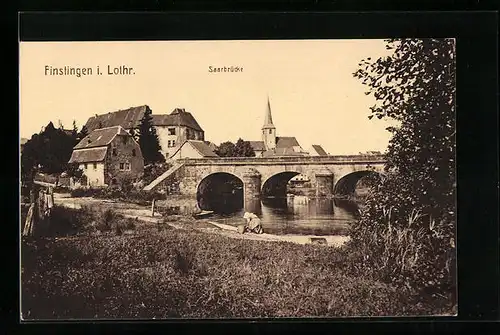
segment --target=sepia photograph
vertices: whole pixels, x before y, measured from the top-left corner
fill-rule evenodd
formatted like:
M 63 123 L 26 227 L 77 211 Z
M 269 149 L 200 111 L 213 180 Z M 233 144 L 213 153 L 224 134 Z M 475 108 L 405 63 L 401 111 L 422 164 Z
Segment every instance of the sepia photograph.
M 390 39 L 249 40 L 32 42 L 19 42 L 20 286 L 20 318 L 24 321 L 61 320 L 109 320 L 317 318 L 456 316 L 458 312 L 456 257 L 456 55 L 455 38 L 400 38 Z

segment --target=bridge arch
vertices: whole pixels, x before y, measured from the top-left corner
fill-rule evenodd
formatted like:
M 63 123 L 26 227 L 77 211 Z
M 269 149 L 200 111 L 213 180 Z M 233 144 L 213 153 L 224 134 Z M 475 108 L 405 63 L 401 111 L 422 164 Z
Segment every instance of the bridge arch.
M 282 197 L 286 196 L 288 182 L 294 177 L 301 173 L 294 171 L 283 171 L 270 176 L 262 183 L 261 194 L 264 197 Z
M 199 208 L 203 210 L 213 210 L 219 213 L 228 213 L 237 211 L 243 208 L 244 202 L 243 190 L 244 182 L 240 177 L 232 173 L 226 172 L 215 172 L 204 176 L 196 186 L 196 199 Z
M 334 188 L 334 196 L 340 196 L 344 197 L 347 196 L 351 196 L 355 193 L 356 187 L 359 181 L 364 178 L 368 176 L 373 176 L 374 178 L 378 178 L 382 177 L 382 173 L 372 170 L 363 170 L 359 171 L 355 171 L 347 174 L 343 176 L 335 183 Z

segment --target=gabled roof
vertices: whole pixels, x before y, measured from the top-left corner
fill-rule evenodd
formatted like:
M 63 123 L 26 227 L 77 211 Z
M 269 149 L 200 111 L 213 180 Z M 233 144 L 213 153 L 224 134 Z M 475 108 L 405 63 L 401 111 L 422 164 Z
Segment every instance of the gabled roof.
M 182 147 L 186 145 L 190 145 L 203 157 L 219 157 L 210 147 L 210 146 L 203 141 L 193 140 L 186 140 L 171 156 L 171 157 L 175 156 L 182 148 Z
M 263 141 L 249 141 L 249 142 L 251 146 L 254 151 L 265 151 L 265 146 Z
M 199 125 L 190 112 L 186 112 L 184 108 L 176 108 L 173 112 L 167 115 L 156 115 L 152 114 L 153 120 L 153 124 L 156 126 L 185 126 L 193 129 L 199 131 L 204 131 Z
M 312 145 L 312 147 L 316 152 L 318 155 L 322 156 L 326 156 L 328 155 L 326 151 L 319 145 Z
M 296 138 L 294 137 L 276 137 L 276 148 L 291 148 L 296 146 L 300 146 Z
M 190 140 L 186 142 L 188 142 L 204 157 L 219 157 L 204 141 L 200 141 Z
M 217 146 L 213 143 L 209 141 L 204 141 L 207 146 L 213 151 L 215 151 L 217 148 Z
M 127 109 L 94 116 L 88 119 L 85 126 L 89 132 L 99 128 L 105 128 L 115 126 L 121 126 L 126 129 L 134 128 L 139 126 L 140 122 L 149 106 L 145 105 L 141 105 L 143 106 L 131 107 Z
M 107 147 L 99 147 L 95 148 L 85 149 L 74 150 L 70 159 L 68 163 L 79 163 L 94 162 L 98 162 L 103 161 L 106 156 L 107 151 Z
M 99 129 L 93 131 L 79 142 L 74 148 L 75 151 L 79 149 L 97 147 L 106 146 L 113 140 L 115 136 L 119 135 L 132 136 L 125 129 L 120 126 L 114 126 L 116 127 L 111 127 Z

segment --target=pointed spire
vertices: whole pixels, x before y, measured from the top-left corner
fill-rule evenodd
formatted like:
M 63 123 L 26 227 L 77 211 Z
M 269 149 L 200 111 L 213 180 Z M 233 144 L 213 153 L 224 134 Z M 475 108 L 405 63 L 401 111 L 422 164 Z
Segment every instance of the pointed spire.
M 273 124 L 271 110 L 269 98 L 269 95 L 267 98 L 267 107 L 266 111 L 265 120 L 263 128 L 275 128 Z

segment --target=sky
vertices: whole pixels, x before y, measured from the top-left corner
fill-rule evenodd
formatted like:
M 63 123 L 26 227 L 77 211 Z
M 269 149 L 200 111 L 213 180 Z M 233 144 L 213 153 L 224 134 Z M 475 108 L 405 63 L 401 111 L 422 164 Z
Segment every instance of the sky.
M 269 97 L 274 125 L 278 136 L 295 136 L 303 148 L 308 150 L 312 144 L 320 144 L 330 154 L 354 154 L 367 151 L 385 151 L 390 135 L 385 129 L 390 123 L 376 118 L 369 120 L 370 110 L 375 101 L 372 95 L 365 95 L 366 87 L 352 75 L 361 60 L 368 57 L 374 59 L 387 54 L 383 40 L 283 40 L 247 41 L 141 41 L 119 42 L 20 42 L 20 137 L 29 138 L 52 120 L 56 128 L 59 121 L 70 130 L 74 119 L 81 128 L 90 116 L 147 104 L 154 114 L 167 114 L 179 107 L 191 112 L 205 132 L 205 139 L 218 144 L 225 141 L 235 141 L 240 137 L 246 140 L 260 140 L 267 103 Z M 73 75 L 52 75 L 45 73 L 46 66 L 54 68 L 68 67 L 92 68 L 92 74 L 78 77 Z M 111 69 L 122 66 L 134 68 L 129 75 L 107 75 L 109 65 Z M 208 72 L 210 67 L 238 66 L 244 70 L 237 72 Z M 102 75 L 96 74 L 98 65 Z

